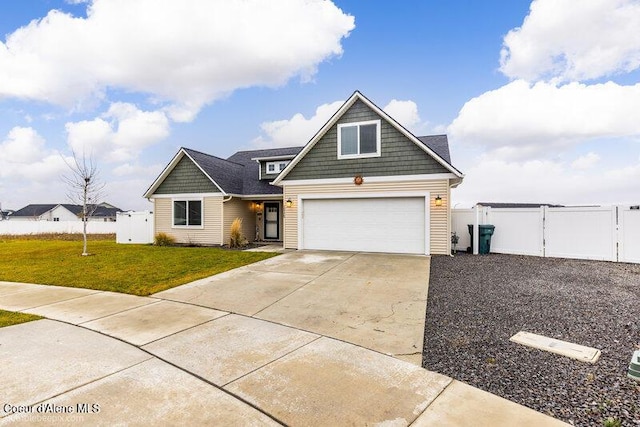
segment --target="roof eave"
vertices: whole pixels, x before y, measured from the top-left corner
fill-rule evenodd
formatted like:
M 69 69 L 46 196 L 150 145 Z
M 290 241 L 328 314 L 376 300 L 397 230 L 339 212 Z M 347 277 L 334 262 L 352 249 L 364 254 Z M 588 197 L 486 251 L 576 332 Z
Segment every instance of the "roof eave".
M 272 156 L 264 157 L 259 157 L 251 158 L 251 160 L 260 161 L 279 160 L 293 159 L 296 156 L 293 154 L 289 155 Z

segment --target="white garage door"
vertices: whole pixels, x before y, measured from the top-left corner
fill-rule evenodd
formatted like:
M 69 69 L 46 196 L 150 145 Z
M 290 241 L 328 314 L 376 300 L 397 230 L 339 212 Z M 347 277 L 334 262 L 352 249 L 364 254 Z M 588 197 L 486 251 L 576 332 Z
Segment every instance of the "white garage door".
M 425 254 L 425 224 L 428 224 L 425 213 L 425 197 L 407 197 L 405 198 L 368 198 L 346 199 L 307 199 L 302 201 L 302 247 L 306 249 L 338 250 L 355 251 Z

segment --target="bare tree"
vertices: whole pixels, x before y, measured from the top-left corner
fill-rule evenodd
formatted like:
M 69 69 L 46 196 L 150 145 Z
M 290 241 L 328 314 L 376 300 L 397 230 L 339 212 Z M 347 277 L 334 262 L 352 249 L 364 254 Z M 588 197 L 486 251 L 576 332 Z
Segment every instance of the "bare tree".
M 73 203 L 82 206 L 82 210 L 79 215 L 83 223 L 83 256 L 89 255 L 87 251 L 87 223 L 98 207 L 100 202 L 104 197 L 104 192 L 105 184 L 100 179 L 96 162 L 92 157 L 88 158 L 83 154 L 80 159 L 75 152 L 72 152 L 73 156 L 73 161 L 64 160 L 71 171 L 71 174 L 62 177 L 68 187 L 67 197 Z

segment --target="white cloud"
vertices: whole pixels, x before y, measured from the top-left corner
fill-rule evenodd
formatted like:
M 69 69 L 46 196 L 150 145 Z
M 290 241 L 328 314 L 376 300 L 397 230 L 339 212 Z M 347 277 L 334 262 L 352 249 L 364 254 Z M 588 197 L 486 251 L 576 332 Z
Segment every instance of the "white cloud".
M 36 161 L 40 158 L 42 150 L 45 144 L 44 139 L 39 135 L 35 129 L 28 127 L 15 127 L 9 131 L 5 139 L 0 145 L 0 152 L 2 152 L 2 157 L 6 162 L 13 163 L 27 163 L 32 161 Z
M 489 155 L 483 155 L 467 170 L 464 182 L 453 193 L 454 203 L 461 203 L 466 206 L 480 201 L 503 202 L 531 202 L 573 204 L 599 204 L 638 203 L 637 183 L 640 182 L 640 161 L 621 168 L 604 169 L 594 173 L 587 174 L 581 171 L 574 171 L 564 163 L 549 160 L 507 161 L 496 159 Z
M 556 151 L 561 147 L 598 137 L 620 137 L 640 135 L 640 84 L 623 86 L 610 82 L 604 84 L 588 85 L 574 83 L 558 86 L 551 83 L 540 82 L 532 85 L 519 79 L 495 90 L 484 93 L 466 103 L 448 129 L 452 139 L 471 144 L 480 144 L 495 150 L 495 154 L 507 159 L 520 159 L 547 154 L 552 146 Z
M 418 113 L 418 106 L 414 101 L 408 100 L 405 101 L 393 99 L 382 109 L 404 127 L 411 131 L 422 122 Z
M 165 138 L 169 135 L 169 121 L 164 113 L 160 111 L 142 111 L 132 104 L 126 103 L 113 103 L 105 114 L 93 120 L 67 123 L 65 127 L 68 135 L 68 143 L 71 149 L 78 153 L 83 153 L 90 156 L 103 158 L 107 161 L 126 161 L 137 158 L 138 154 L 144 149 Z
M 579 157 L 571 163 L 571 168 L 578 170 L 586 170 L 591 168 L 597 164 L 600 160 L 600 156 L 594 152 L 590 152 L 585 155 Z
M 136 176 L 140 178 L 144 178 L 149 181 L 161 173 L 165 165 L 161 164 L 156 164 L 148 166 L 144 166 L 137 163 L 132 164 L 128 163 L 124 163 L 112 169 L 112 174 L 117 177 L 126 176 Z
M 501 57 L 501 72 L 512 78 L 519 78 L 531 81 L 542 79 L 558 78 L 563 81 L 578 81 L 598 78 L 635 70 L 640 66 L 640 2 L 636 0 L 591 0 L 587 1 L 563 0 L 537 0 L 532 2 L 529 15 L 525 19 L 521 27 L 513 29 L 505 36 Z
M 0 43 L 0 97 L 17 97 L 76 107 L 92 100 L 106 98 L 107 88 L 146 93 L 162 102 L 166 101 L 176 104 L 168 110 L 174 120 L 190 120 L 202 106 L 237 89 L 258 85 L 275 86 L 283 84 L 292 77 L 310 78 L 323 60 L 342 54 L 341 40 L 354 28 L 354 17 L 345 14 L 329 0 L 251 0 L 239 1 L 165 0 L 94 0 L 88 5 L 87 18 L 75 17 L 56 10 L 7 36 L 6 43 Z
M 315 114 L 307 120 L 300 112 L 288 119 L 261 123 L 260 127 L 263 134 L 252 141 L 252 145 L 259 147 L 278 147 L 301 146 L 307 143 L 320 129 L 342 105 L 345 101 L 337 101 L 327 104 L 323 104 L 316 108 Z
M 0 144 L 0 176 L 4 181 L 16 184 L 25 180 L 43 183 L 54 180 L 67 170 L 64 157 L 55 150 L 47 150 L 45 140 L 31 127 L 13 127 Z
M 314 115 L 308 119 L 298 112 L 289 119 L 261 123 L 260 127 L 263 134 L 253 140 L 252 145 L 259 147 L 276 147 L 299 146 L 306 144 L 344 103 L 344 101 L 333 101 L 335 102 L 320 105 L 316 110 Z M 410 100 L 403 101 L 393 99 L 382 109 L 406 128 L 413 131 L 426 125 L 419 117 L 417 104 Z

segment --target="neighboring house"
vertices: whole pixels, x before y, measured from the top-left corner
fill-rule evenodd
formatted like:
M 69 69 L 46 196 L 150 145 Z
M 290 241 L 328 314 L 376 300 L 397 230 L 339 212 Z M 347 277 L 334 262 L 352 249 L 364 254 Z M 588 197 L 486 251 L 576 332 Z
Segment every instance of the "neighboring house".
M 223 159 L 182 147 L 143 196 L 154 202 L 155 232 L 166 232 L 181 242 L 218 245 L 228 243 L 230 224 L 236 217 L 243 218 L 244 233 L 250 240 L 283 242 L 285 248 L 429 254 L 450 254 L 450 189 L 462 182 L 463 174 L 451 165 L 446 135 L 416 137 L 360 93 L 356 91 L 304 147 L 241 151 Z
M 14 212 L 13 210 L 0 210 L 0 221 L 4 220 L 8 220 L 9 218 Z
M 10 216 L 10 220 L 23 220 L 52 221 L 56 222 L 61 221 L 80 221 L 82 217 L 82 211 L 83 209 L 81 205 L 67 204 L 30 204 L 16 211 Z M 123 210 L 106 203 L 101 203 L 95 208 L 95 212 L 90 216 L 90 221 L 97 221 L 112 222 L 116 220 L 116 213 Z M 89 209 L 93 209 L 92 205 Z

